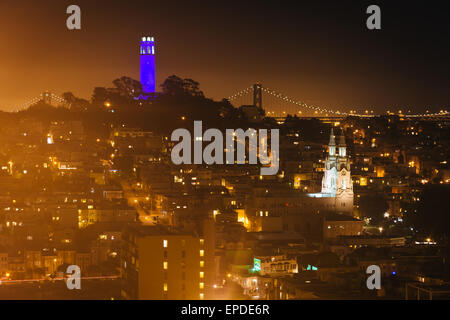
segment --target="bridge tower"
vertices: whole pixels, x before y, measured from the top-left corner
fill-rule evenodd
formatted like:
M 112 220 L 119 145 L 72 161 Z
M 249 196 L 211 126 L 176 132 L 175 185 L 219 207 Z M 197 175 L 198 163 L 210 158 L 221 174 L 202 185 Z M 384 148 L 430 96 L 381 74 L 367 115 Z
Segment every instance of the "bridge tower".
M 156 90 L 155 67 L 155 43 L 153 37 L 142 37 L 141 41 L 140 50 L 140 80 L 144 93 L 154 93 Z
M 48 105 L 52 105 L 52 94 L 48 91 L 46 91 L 41 94 L 42 99 L 41 100 L 42 102 Z
M 262 109 L 262 85 L 260 84 L 254 84 L 253 87 L 253 104 L 254 106 Z

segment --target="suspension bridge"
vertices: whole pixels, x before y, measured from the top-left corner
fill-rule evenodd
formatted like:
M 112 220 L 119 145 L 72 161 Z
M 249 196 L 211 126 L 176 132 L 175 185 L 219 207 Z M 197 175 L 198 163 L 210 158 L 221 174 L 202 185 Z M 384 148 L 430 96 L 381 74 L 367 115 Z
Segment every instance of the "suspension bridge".
M 266 116 L 281 120 L 285 119 L 289 115 L 304 118 L 310 118 L 315 117 L 325 119 L 332 119 L 337 120 L 350 116 L 368 118 L 379 116 L 379 114 L 375 114 L 373 110 L 365 110 L 361 112 L 354 110 L 347 111 L 334 109 L 324 106 L 318 106 L 300 101 L 272 89 L 262 86 L 262 84 L 254 84 L 228 97 L 228 100 L 237 107 L 244 105 L 251 105 L 265 110 Z M 64 98 L 50 92 L 46 91 L 24 103 L 12 110 L 16 112 L 27 109 L 31 106 L 41 102 L 51 105 L 57 106 L 61 105 L 68 106 L 68 102 Z M 387 111 L 384 115 L 392 115 L 396 114 L 406 118 L 420 118 L 433 120 L 438 119 L 445 119 L 450 120 L 450 113 L 444 109 L 437 112 L 431 112 L 427 111 L 420 114 L 413 114 L 408 111 L 403 112 L 399 110 L 396 112 Z M 263 107 L 263 99 L 265 102 Z
M 32 106 L 41 102 L 50 105 L 57 106 L 62 105 L 67 107 L 68 103 L 64 98 L 57 95 L 49 91 L 45 91 L 39 95 L 34 97 L 28 101 L 12 109 L 15 112 L 22 111 Z
M 312 105 L 295 99 L 272 89 L 267 88 L 259 84 L 254 84 L 228 97 L 228 100 L 236 106 L 245 105 L 251 105 L 265 110 L 266 116 L 275 118 L 280 120 L 286 118 L 288 115 L 306 118 L 316 117 L 321 118 L 332 118 L 337 119 L 349 116 L 362 117 L 374 117 L 379 115 L 375 114 L 373 110 L 364 110 L 362 113 L 355 110 L 343 111 L 345 110 L 335 110 L 329 107 Z M 392 115 L 396 114 L 403 117 L 414 118 L 450 118 L 450 113 L 445 110 L 441 110 L 438 112 L 431 113 L 428 111 L 421 114 L 413 114 L 408 111 L 404 112 L 400 110 L 396 113 L 387 110 L 386 115 Z M 265 102 L 263 108 L 263 93 Z

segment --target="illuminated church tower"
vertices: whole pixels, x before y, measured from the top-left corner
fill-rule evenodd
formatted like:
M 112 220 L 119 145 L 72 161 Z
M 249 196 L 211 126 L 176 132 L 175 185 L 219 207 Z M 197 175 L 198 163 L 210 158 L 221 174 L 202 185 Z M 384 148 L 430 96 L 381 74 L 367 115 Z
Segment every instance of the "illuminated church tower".
M 140 80 L 144 93 L 154 93 L 156 90 L 155 67 L 155 43 L 153 37 L 144 37 L 141 39 L 140 52 Z
M 338 208 L 341 207 L 346 211 L 353 207 L 353 187 L 350 170 L 350 163 L 347 155 L 346 148 L 345 138 L 343 134 L 340 136 L 338 145 L 336 146 L 335 136 L 332 128 L 331 131 L 329 145 L 329 153 L 325 162 L 325 172 L 322 181 L 322 187 L 321 194 L 327 194 L 336 198 L 336 204 Z
M 330 194 L 334 195 L 336 193 L 337 179 L 338 174 L 337 173 L 337 160 L 336 151 L 335 136 L 332 128 L 331 130 L 329 143 L 328 148 L 328 155 L 325 161 L 324 175 L 322 181 L 322 188 L 321 192 L 326 194 Z

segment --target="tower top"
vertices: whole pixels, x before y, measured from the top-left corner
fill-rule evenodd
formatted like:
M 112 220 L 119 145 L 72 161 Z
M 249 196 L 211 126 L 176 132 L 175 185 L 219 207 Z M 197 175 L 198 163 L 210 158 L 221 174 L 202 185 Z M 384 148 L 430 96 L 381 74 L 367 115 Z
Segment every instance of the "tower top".
M 144 42 L 154 42 L 154 37 L 145 36 L 147 37 L 142 37 L 141 41 Z
M 329 145 L 331 146 L 335 146 L 335 138 L 334 134 L 333 127 L 331 129 L 330 136 Z
M 346 146 L 345 137 L 343 131 L 343 129 L 340 136 L 339 145 L 339 146 L 344 147 Z

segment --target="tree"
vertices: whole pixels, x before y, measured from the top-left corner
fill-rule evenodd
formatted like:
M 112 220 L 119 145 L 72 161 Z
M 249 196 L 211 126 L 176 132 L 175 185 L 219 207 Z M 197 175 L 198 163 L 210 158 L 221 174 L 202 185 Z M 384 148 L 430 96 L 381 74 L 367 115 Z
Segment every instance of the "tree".
M 62 96 L 67 102 L 69 106 L 69 107 L 72 111 L 76 111 L 85 110 L 85 108 L 89 105 L 89 101 L 86 100 L 81 98 L 77 98 L 72 92 L 64 92 L 62 95 Z
M 141 83 L 140 82 L 129 77 L 123 76 L 121 78 L 117 79 L 114 80 L 113 83 L 117 91 L 120 95 L 128 97 L 132 97 L 139 96 L 143 92 Z
M 175 75 L 171 75 L 165 80 L 161 86 L 164 94 L 175 96 L 199 96 L 203 97 L 204 96 L 203 92 L 199 88 L 199 83 L 191 79 L 183 79 Z
M 172 75 L 167 78 L 161 85 L 162 90 L 164 94 L 176 96 L 174 95 L 181 95 L 184 93 L 183 84 L 183 79 L 179 78 L 178 76 Z
M 103 105 L 103 104 L 108 98 L 109 94 L 107 89 L 103 87 L 95 87 L 93 93 L 91 100 L 92 100 L 92 103 L 99 105 Z
M 199 83 L 191 79 L 184 79 L 183 81 L 183 85 L 184 93 L 193 96 L 204 96 L 203 92 L 199 89 Z

